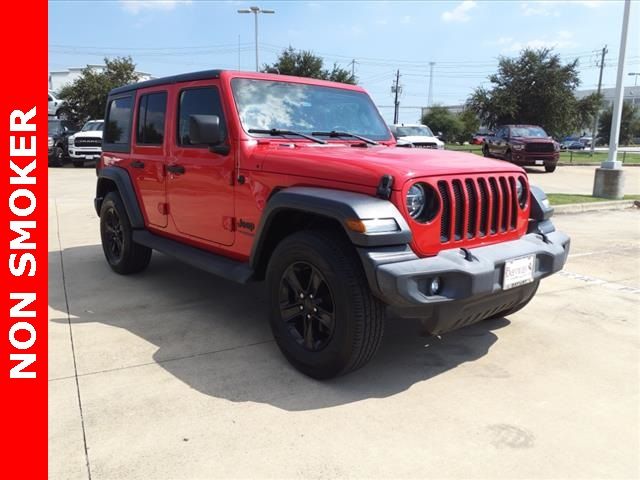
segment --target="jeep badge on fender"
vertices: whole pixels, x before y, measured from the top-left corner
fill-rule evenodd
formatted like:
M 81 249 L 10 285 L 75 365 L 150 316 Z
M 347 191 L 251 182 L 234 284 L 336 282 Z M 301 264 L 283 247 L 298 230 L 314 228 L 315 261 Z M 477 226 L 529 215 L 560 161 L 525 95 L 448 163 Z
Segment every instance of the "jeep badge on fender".
M 154 249 L 235 282 L 265 280 L 270 302 L 269 318 L 276 342 L 289 362 L 307 375 L 323 380 L 361 367 L 373 357 L 382 339 L 386 306 L 401 316 L 420 318 L 429 332 L 439 334 L 489 318 L 508 315 L 523 308 L 533 297 L 541 279 L 561 270 L 568 256 L 570 239 L 551 224 L 552 211 L 542 190 L 529 185 L 526 173 L 518 166 L 465 153 L 431 149 L 396 148 L 395 140 L 367 93 L 358 86 L 281 75 L 212 70 L 152 80 L 114 89 L 109 94 L 95 202 L 105 259 L 115 272 L 129 275 L 146 269 Z

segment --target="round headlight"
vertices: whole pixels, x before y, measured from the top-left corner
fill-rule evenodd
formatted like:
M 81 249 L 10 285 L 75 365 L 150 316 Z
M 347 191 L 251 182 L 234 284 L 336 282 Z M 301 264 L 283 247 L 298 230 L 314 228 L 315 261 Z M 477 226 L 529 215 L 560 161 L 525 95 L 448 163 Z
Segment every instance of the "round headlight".
M 521 177 L 519 177 L 516 182 L 516 193 L 518 201 L 521 208 L 525 208 L 527 203 L 528 193 L 527 186 L 525 180 Z
M 407 209 L 411 217 L 415 218 L 419 217 L 423 210 L 425 205 L 425 192 L 423 187 L 419 184 L 414 184 L 409 188 L 406 199 L 406 203 Z

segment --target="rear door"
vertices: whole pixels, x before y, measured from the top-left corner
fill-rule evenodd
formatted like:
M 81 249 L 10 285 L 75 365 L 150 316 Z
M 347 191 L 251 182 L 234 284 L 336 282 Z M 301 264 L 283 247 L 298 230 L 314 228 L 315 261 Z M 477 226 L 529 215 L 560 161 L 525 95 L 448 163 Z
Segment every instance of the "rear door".
M 166 123 L 168 99 L 169 92 L 160 88 L 139 90 L 136 101 L 136 111 L 134 119 L 133 138 L 131 153 L 127 167 L 136 187 L 142 208 L 148 223 L 152 226 L 163 228 L 167 226 L 167 210 L 165 164 L 167 153 L 168 136 L 166 132 Z
M 189 119 L 191 114 L 214 115 L 219 116 L 225 144 L 229 142 L 223 103 L 218 80 L 207 80 L 192 83 L 176 90 L 175 104 L 177 109 L 175 134 L 171 140 L 172 150 L 167 168 L 167 189 L 170 214 L 178 235 L 191 237 L 196 240 L 226 245 L 232 245 L 234 241 L 234 189 L 233 185 L 234 157 L 232 149 L 226 154 L 211 152 L 209 146 L 192 144 L 189 137 Z

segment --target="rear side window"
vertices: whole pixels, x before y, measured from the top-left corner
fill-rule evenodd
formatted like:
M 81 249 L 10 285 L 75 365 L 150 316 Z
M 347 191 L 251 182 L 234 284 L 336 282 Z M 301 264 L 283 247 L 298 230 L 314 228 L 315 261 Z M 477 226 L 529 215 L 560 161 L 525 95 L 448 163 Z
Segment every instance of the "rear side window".
M 190 143 L 189 134 L 189 119 L 190 115 L 198 114 L 209 115 L 217 115 L 220 120 L 220 125 L 222 132 L 222 138 L 226 138 L 224 116 L 218 91 L 216 87 L 205 87 L 185 90 L 181 92 L 179 103 L 178 134 L 177 140 L 179 145 L 188 146 L 196 146 Z
M 128 148 L 130 142 L 130 138 L 132 115 L 132 106 L 133 100 L 131 96 L 127 96 L 114 99 L 110 101 L 108 106 L 105 126 L 104 131 L 104 143 L 113 145 L 119 150 Z
M 167 98 L 166 92 L 161 92 L 143 95 L 140 100 L 137 121 L 137 144 L 144 145 L 162 145 L 164 138 L 165 117 Z

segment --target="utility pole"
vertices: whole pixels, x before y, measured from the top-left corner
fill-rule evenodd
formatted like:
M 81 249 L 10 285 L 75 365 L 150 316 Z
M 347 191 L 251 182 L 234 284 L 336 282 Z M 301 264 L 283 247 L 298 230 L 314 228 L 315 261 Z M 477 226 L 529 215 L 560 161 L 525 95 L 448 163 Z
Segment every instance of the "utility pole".
M 400 73 L 398 68 L 396 75 L 395 81 L 391 88 L 392 94 L 393 92 L 395 96 L 394 103 L 394 116 L 393 123 L 396 124 L 398 123 L 399 109 L 399 95 L 401 91 L 401 87 L 399 84 Z
M 356 63 L 359 63 L 354 59 L 352 59 L 351 63 L 350 61 L 351 69 L 351 76 L 354 80 L 355 82 L 355 67 Z
M 255 44 L 255 54 L 256 72 L 260 71 L 259 70 L 259 66 L 258 43 L 258 14 L 273 14 L 276 12 L 273 10 L 262 9 L 256 6 L 252 6 L 247 9 L 241 9 L 237 10 L 238 13 L 245 14 L 253 13 L 254 15 Z
M 429 85 L 427 103 L 427 107 L 431 107 L 432 102 L 433 98 L 432 99 L 433 85 L 433 73 L 435 62 L 429 62 L 430 69 L 429 80 Z
M 599 104 L 594 115 L 594 120 L 591 145 L 590 149 L 591 153 L 591 156 L 593 156 L 595 147 L 597 133 L 598 121 L 600 106 Z M 597 93 L 600 97 L 605 58 L 605 56 L 608 52 L 607 46 L 605 45 L 602 50 L 600 64 L 599 83 L 598 81 Z

